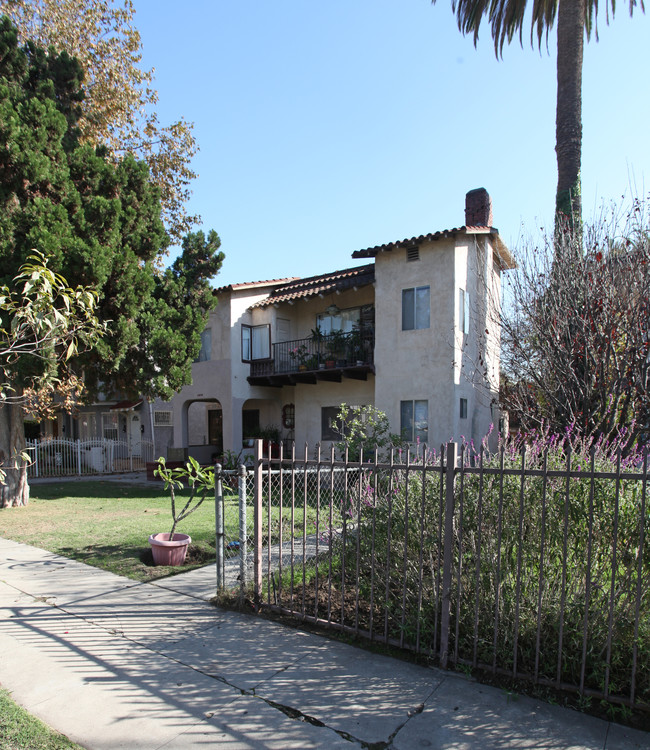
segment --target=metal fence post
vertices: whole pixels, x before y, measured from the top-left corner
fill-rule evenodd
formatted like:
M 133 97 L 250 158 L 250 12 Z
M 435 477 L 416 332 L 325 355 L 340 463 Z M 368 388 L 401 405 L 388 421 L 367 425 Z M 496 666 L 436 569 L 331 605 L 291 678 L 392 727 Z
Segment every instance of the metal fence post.
M 239 540 L 240 562 L 240 592 L 243 597 L 246 585 L 247 569 L 247 510 L 246 506 L 247 494 L 246 490 L 247 476 L 246 468 L 244 464 L 240 464 L 239 468 L 238 485 L 239 509 Z
M 254 453 L 255 462 L 254 465 L 254 603 L 258 609 L 261 603 L 262 587 L 262 473 L 263 469 L 262 462 L 262 449 L 263 441 L 257 438 L 255 442 Z
M 81 441 L 77 438 L 76 445 L 77 467 L 77 471 L 78 475 L 81 475 L 82 471 L 81 470 Z
M 222 466 L 220 463 L 215 466 L 215 514 L 216 536 L 216 579 L 217 593 L 221 592 L 224 587 L 224 538 L 223 499 Z
M 458 447 L 456 443 L 448 443 L 446 447 L 445 490 L 445 518 L 443 547 L 444 551 L 442 585 L 441 608 L 440 663 L 441 668 L 446 668 L 448 663 L 449 649 L 449 636 L 451 597 L 453 536 L 454 496 L 454 479 L 457 460 Z

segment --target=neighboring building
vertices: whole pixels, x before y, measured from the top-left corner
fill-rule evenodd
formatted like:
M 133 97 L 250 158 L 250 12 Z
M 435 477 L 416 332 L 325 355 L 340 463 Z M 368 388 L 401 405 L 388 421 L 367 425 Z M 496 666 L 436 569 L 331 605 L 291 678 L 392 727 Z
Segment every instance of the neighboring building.
M 61 411 L 52 419 L 37 421 L 29 418 L 25 419 L 25 435 L 28 440 L 45 439 L 62 439 L 79 440 L 83 442 L 105 439 L 121 444 L 117 456 L 121 458 L 130 457 L 144 461 L 150 461 L 154 455 L 165 455 L 172 442 L 171 417 L 170 415 L 168 434 L 155 429 L 152 420 L 154 415 L 147 401 L 142 399 L 130 400 L 106 399 L 102 394 L 95 403 L 81 405 L 75 413 L 71 414 Z M 158 442 L 153 444 L 154 436 Z
M 499 317 L 501 272 L 515 265 L 492 222 L 491 200 L 483 188 L 467 193 L 465 226 L 357 251 L 352 258 L 369 260 L 368 264 L 304 279 L 293 278 L 228 285 L 215 290 L 217 302 L 204 331 L 201 355 L 193 367 L 193 384 L 182 389 L 169 403 L 155 402 L 152 409 L 157 451 L 165 445 L 186 449 L 200 461 L 209 462 L 226 450 L 240 451 L 246 442 L 270 426 L 277 426 L 283 439 L 295 440 L 299 454 L 306 442 L 312 451 L 316 442 L 326 446 L 339 438 L 331 423 L 341 404 L 375 406 L 386 413 L 394 430 L 413 442 L 420 441 L 436 447 L 452 438 L 480 441 L 497 419 L 500 338 Z

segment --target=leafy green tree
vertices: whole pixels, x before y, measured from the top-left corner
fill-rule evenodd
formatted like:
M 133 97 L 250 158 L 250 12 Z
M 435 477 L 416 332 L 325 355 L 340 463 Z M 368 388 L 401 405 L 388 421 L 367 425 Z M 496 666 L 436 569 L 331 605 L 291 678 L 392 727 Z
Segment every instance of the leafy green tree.
M 6 18 L 0 20 L 0 284 L 12 285 L 13 278 L 35 247 L 48 256 L 51 269 L 68 279 L 98 292 L 97 318 L 108 323 L 106 334 L 93 348 L 75 357 L 72 369 L 83 374 L 89 394 L 94 395 L 100 386 L 106 394 L 169 395 L 190 380 L 190 366 L 200 350 L 200 332 L 214 303 L 209 280 L 219 271 L 223 258 L 216 233 L 187 235 L 181 256 L 165 274 L 156 271 L 169 240 L 161 219 L 160 189 L 151 181 L 147 165 L 128 155 L 115 164 L 104 147 L 80 142 L 79 119 L 83 74 L 79 63 L 65 53 L 45 52 L 30 42 L 20 48 L 16 30 Z M 23 379 L 38 377 L 31 363 L 23 359 L 15 365 Z
M 558 180 L 556 196 L 556 224 L 567 224 L 572 229 L 580 226 L 582 213 L 580 173 L 582 136 L 582 74 L 584 37 L 589 38 L 595 28 L 597 39 L 598 0 L 542 0 L 532 3 L 531 24 L 531 45 L 536 35 L 539 48 L 557 19 L 557 67 L 556 152 L 558 168 Z M 473 33 L 475 45 L 478 40 L 480 26 L 484 16 L 489 20 L 497 57 L 502 56 L 504 44 L 517 35 L 521 42 L 528 3 L 524 0 L 452 0 L 452 9 L 456 14 L 459 28 L 463 34 Z M 615 0 L 607 0 L 606 9 L 614 16 Z M 630 16 L 637 5 L 637 0 L 629 0 Z M 639 0 L 638 5 L 644 11 L 644 0 Z
M 28 495 L 25 464 L 28 459 L 23 453 L 24 443 L 20 429 L 22 407 L 34 411 L 36 397 L 45 398 L 51 403 L 53 394 L 65 399 L 72 387 L 76 389 L 76 378 L 67 374 L 67 364 L 74 355 L 92 345 L 106 331 L 95 316 L 97 293 L 79 286 L 74 289 L 68 286 L 67 281 L 49 268 L 47 259 L 35 252 L 22 267 L 14 280 L 13 289 L 7 286 L 0 287 L 0 438 L 0 507 L 5 507 Z M 35 372 L 38 374 L 38 392 L 31 387 Z
M 93 145 L 106 144 L 117 159 L 129 153 L 147 162 L 152 180 L 159 187 L 163 209 L 163 218 L 170 235 L 177 241 L 198 221 L 198 217 L 188 215 L 185 205 L 190 195 L 190 183 L 196 176 L 191 167 L 191 161 L 198 148 L 192 133 L 192 124 L 181 119 L 169 125 L 160 125 L 155 110 L 159 95 L 153 86 L 153 71 L 140 68 L 142 46 L 139 32 L 134 25 L 135 8 L 130 0 L 0 0 L 0 14 L 6 14 L 17 28 L 22 42 L 33 41 L 46 50 L 51 46 L 78 59 L 85 73 L 85 96 L 80 105 L 79 129 L 82 141 Z
M 358 406 L 350 406 L 342 403 L 336 418 L 336 428 L 343 437 L 337 445 L 338 450 L 351 461 L 358 461 L 362 453 L 365 461 L 374 460 L 376 450 L 381 459 L 390 453 L 391 449 L 403 447 L 405 444 L 399 435 L 390 432 L 390 424 L 386 414 L 372 405 Z

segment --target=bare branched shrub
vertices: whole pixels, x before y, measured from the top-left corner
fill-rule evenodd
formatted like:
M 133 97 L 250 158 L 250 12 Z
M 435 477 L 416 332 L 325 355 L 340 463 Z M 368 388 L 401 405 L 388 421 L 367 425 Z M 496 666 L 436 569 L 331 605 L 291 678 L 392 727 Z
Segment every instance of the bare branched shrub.
M 615 209 L 585 227 L 582 247 L 577 247 L 570 234 L 558 237 L 544 236 L 539 243 L 525 242 L 517 254 L 518 269 L 507 275 L 502 331 L 502 400 L 513 421 L 525 430 L 546 425 L 558 432 L 573 424 L 584 436 L 602 436 L 608 440 L 621 428 L 628 428 L 628 447 L 640 440 L 647 441 L 650 414 L 648 390 L 650 383 L 650 227 L 644 201 L 635 201 L 624 217 Z

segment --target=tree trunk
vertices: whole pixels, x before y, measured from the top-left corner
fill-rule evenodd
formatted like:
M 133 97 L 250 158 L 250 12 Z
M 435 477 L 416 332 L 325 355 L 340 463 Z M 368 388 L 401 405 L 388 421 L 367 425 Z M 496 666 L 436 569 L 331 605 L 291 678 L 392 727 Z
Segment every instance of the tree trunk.
M 582 132 L 581 109 L 581 91 L 583 56 L 585 29 L 585 0 L 560 0 L 558 8 L 557 23 L 557 98 L 556 121 L 556 150 L 558 170 L 558 181 L 556 197 L 556 230 L 563 228 L 572 233 L 579 233 L 581 224 L 581 192 L 580 175 Z
M 22 406 L 14 404 L 0 405 L 0 469 L 6 474 L 4 482 L 0 484 L 0 507 L 4 508 L 28 505 L 29 497 L 29 487 L 27 479 L 27 464 L 21 457 L 21 453 L 26 449 Z

